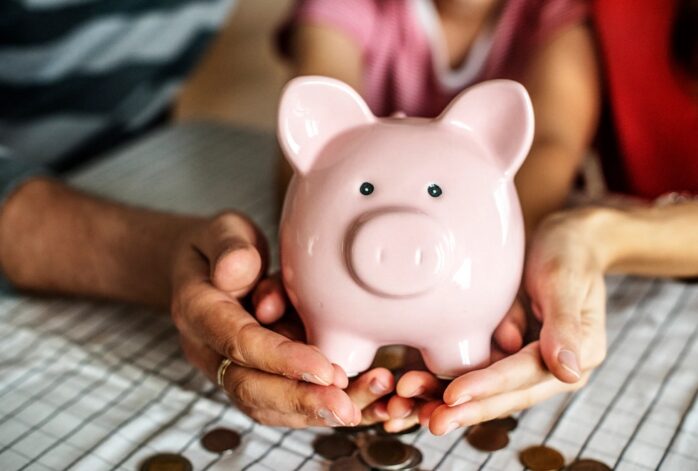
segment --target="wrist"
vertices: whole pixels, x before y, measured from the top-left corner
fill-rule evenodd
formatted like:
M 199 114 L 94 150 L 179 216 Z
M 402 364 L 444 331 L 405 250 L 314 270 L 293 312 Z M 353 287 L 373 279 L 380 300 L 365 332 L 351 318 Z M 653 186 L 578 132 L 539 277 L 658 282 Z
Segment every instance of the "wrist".
M 610 271 L 618 260 L 624 256 L 624 246 L 622 236 L 617 229 L 623 225 L 621 220 L 625 217 L 622 211 L 606 207 L 586 207 L 561 212 L 551 216 L 550 221 L 561 228 L 573 247 L 577 246 L 578 250 L 584 250 L 589 256 L 595 268 L 602 272 Z

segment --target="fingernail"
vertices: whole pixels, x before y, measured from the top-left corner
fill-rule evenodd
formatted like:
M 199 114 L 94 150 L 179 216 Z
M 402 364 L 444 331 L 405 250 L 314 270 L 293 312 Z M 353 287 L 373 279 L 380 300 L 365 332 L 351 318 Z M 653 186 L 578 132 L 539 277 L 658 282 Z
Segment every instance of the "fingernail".
M 459 424 L 456 422 L 450 422 L 447 427 L 446 432 L 445 430 L 444 435 L 451 433 L 459 427 Z
M 339 417 L 335 412 L 330 410 L 326 408 L 321 408 L 316 415 L 322 419 L 323 419 L 328 426 L 332 427 L 347 426 Z
M 562 349 L 558 354 L 558 360 L 563 368 L 564 368 L 572 374 L 577 378 L 580 378 L 581 374 L 579 366 L 577 360 L 576 356 L 571 350 Z
M 390 417 L 386 407 L 384 403 L 378 403 L 374 408 L 374 414 L 378 417 L 385 420 L 389 419 Z
M 424 390 L 424 387 L 420 386 L 407 395 L 407 397 L 415 397 L 420 395 L 423 394 Z
M 371 393 L 375 395 L 381 395 L 385 393 L 387 391 L 388 387 L 383 383 L 376 378 L 375 378 L 370 381 L 370 382 L 368 387 Z
M 459 396 L 458 396 L 456 400 L 449 404 L 450 407 L 454 407 L 465 403 L 471 400 L 472 400 L 472 396 L 471 396 L 467 394 L 463 394 Z
M 415 408 L 410 408 L 404 412 L 400 417 L 400 418 L 404 418 L 402 419 L 409 417 L 412 413 L 414 409 Z
M 303 381 L 324 386 L 328 386 L 332 383 L 324 380 L 318 376 L 314 374 L 307 373 L 303 373 L 301 376 L 302 381 Z

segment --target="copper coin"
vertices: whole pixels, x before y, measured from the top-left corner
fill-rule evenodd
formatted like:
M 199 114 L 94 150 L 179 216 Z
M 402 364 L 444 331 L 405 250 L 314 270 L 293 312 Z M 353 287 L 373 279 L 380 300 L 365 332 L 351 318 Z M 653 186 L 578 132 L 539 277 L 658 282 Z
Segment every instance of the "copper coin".
M 236 449 L 240 443 L 240 434 L 234 431 L 226 428 L 216 428 L 208 432 L 202 437 L 201 442 L 202 446 L 207 450 L 214 453 L 222 453 L 227 451 Z
M 193 469 L 191 462 L 188 459 L 181 455 L 169 453 L 163 453 L 152 456 L 142 463 L 139 471 L 192 471 Z
M 335 460 L 339 458 L 350 456 L 355 452 L 356 446 L 354 442 L 346 436 L 341 434 L 333 434 L 331 435 L 322 435 L 317 437 L 313 443 L 313 450 L 319 455 L 329 460 Z
M 365 447 L 360 448 L 360 454 L 363 461 L 372 468 L 377 468 L 383 470 L 398 470 L 402 469 L 410 463 L 412 459 L 412 450 L 409 448 L 398 439 L 387 437 L 383 437 L 369 441 Z
M 332 463 L 329 468 L 329 471 L 368 471 L 371 469 L 363 463 L 357 456 L 351 456 L 347 457 L 343 457 L 338 459 Z
M 596 460 L 590 459 L 581 459 L 574 462 L 565 468 L 568 471 L 611 471 L 611 468 L 607 465 L 603 463 Z
M 532 446 L 522 451 L 519 456 L 521 463 L 533 471 L 559 471 L 564 465 L 564 458 L 557 450 L 544 446 Z
M 485 452 L 491 452 L 505 448 L 508 445 L 509 441 L 508 433 L 506 429 L 489 426 L 484 426 L 484 424 L 480 424 L 469 428 L 465 435 L 466 439 L 470 445 L 479 450 Z
M 495 419 L 478 424 L 482 426 L 489 427 L 500 428 L 510 432 L 516 429 L 518 425 L 518 420 L 513 417 L 509 416 L 509 417 Z

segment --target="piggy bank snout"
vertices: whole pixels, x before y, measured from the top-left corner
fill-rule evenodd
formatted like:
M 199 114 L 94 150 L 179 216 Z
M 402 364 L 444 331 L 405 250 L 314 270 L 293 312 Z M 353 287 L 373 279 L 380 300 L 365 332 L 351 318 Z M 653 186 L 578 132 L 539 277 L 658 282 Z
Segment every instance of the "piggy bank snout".
M 356 280 L 366 288 L 378 294 L 388 296 L 408 296 L 423 293 L 438 284 L 447 269 L 446 265 L 451 251 L 448 242 L 447 232 L 439 223 L 429 216 L 421 213 L 408 211 L 387 211 L 370 214 L 360 219 L 353 227 L 346 245 L 347 251 L 347 263 Z

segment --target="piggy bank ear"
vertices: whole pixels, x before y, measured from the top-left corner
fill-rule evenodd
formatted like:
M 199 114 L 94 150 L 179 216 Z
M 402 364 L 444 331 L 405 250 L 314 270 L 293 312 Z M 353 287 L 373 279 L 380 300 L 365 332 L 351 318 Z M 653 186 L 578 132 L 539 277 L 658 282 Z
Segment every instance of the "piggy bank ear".
M 534 132 L 534 120 L 532 104 L 524 87 L 519 83 L 508 80 L 492 80 L 474 86 L 466 90 L 456 97 L 438 119 L 443 122 L 474 133 L 492 152 L 499 161 L 506 176 L 512 178 L 523 162 L 531 146 Z
M 332 139 L 341 133 L 355 127 L 373 122 L 375 118 L 366 104 L 356 91 L 341 81 L 325 77 L 315 76 L 295 78 L 287 84 L 281 97 L 278 121 L 278 138 L 286 157 L 297 172 L 306 173 L 313 167 L 315 160 L 323 147 Z

